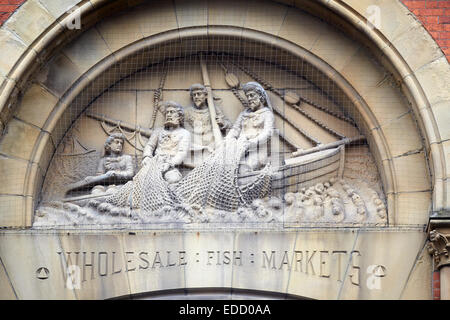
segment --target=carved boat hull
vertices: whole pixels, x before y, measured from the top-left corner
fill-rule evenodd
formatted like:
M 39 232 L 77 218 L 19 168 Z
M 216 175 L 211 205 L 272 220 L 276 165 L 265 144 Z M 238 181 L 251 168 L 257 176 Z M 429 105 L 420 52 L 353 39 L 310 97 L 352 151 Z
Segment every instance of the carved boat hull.
M 344 158 L 345 146 L 338 146 L 340 147 L 325 150 L 285 160 L 285 165 L 273 169 L 272 180 L 272 195 L 277 196 L 281 196 L 288 192 L 298 192 L 299 190 L 333 178 L 338 178 L 342 177 L 344 162 Z M 239 185 L 248 185 L 252 179 L 255 180 L 261 172 L 257 171 L 239 176 Z

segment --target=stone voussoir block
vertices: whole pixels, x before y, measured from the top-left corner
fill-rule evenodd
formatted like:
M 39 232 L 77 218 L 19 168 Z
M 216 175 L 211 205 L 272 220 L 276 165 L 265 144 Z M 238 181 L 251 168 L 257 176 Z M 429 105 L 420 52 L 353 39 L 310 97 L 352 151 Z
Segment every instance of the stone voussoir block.
M 17 109 L 16 117 L 27 122 L 35 125 L 39 127 L 42 127 L 51 113 L 54 107 L 58 100 L 54 95 L 44 88 L 38 84 L 33 84 L 24 94 Z
M 15 33 L 22 41 L 28 45 L 30 45 L 56 20 L 42 5 L 38 0 L 28 0 L 8 19 L 4 25 L 4 27 Z
M 27 45 L 19 38 L 7 29 L 2 28 L 0 31 L 0 42 L 2 45 L 1 49 L 0 70 L 0 75 L 5 78 L 11 71 L 11 70 L 24 52 L 25 52 Z

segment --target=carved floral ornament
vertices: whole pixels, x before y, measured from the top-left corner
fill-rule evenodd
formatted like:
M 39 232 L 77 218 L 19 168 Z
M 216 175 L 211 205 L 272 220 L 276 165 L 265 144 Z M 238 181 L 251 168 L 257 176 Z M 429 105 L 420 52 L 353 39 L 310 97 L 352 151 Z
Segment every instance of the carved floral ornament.
M 441 233 L 436 230 L 431 230 L 429 234 L 429 242 L 427 245 L 428 252 L 433 256 L 434 265 L 435 271 L 442 267 L 450 265 L 450 258 L 449 254 L 450 246 L 449 237 L 450 239 L 450 234 Z

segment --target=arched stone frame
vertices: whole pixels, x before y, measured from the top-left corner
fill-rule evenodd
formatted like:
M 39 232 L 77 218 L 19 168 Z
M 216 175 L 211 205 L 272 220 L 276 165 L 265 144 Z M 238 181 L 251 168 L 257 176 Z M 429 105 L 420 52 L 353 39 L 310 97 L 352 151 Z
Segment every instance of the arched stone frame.
M 404 92 L 408 97 L 419 125 L 421 134 L 424 138 L 433 178 L 433 212 L 439 212 L 447 207 L 447 174 L 444 149 L 448 143 L 445 121 L 439 122 L 434 113 L 446 116 L 444 109 L 448 102 L 447 80 L 436 86 L 430 85 L 430 78 L 440 74 L 448 78 L 449 70 L 447 61 L 423 28 L 409 16 L 400 3 L 380 3 L 381 10 L 393 10 L 399 22 L 396 26 L 389 25 L 379 30 L 371 28 L 365 21 L 364 15 L 366 6 L 361 2 L 349 5 L 341 1 L 305 2 L 294 3 L 288 1 L 288 5 L 301 7 L 323 17 L 331 23 L 335 23 L 370 47 L 399 82 Z M 65 32 L 66 37 L 62 36 L 65 22 L 72 19 L 64 15 L 63 4 L 50 10 L 55 16 L 62 14 L 58 20 L 52 20 L 45 8 L 30 0 L 19 11 L 1 30 L 7 36 L 6 49 L 22 44 L 22 50 L 17 50 L 17 62 L 12 54 L 11 62 L 0 71 L 8 77 L 3 77 L 1 98 L 2 106 L 2 119 L 8 119 L 8 110 L 13 108 L 15 95 L 19 89 L 25 89 L 25 80 L 32 73 L 36 58 L 45 61 L 51 50 L 69 41 L 78 32 Z M 2 193 L 3 204 L 11 203 L 11 209 L 1 215 L 5 226 L 29 226 L 32 220 L 33 208 L 33 198 L 40 183 L 39 163 L 43 168 L 47 160 L 42 157 L 53 149 L 49 133 L 64 108 L 55 109 L 51 108 L 47 111 L 51 116 L 40 125 L 17 117 L 11 121 L 0 145 L 0 152 L 13 159 L 4 159 L 3 170 L 8 173 L 11 169 L 24 171 L 23 190 L 8 190 Z M 402 159 L 418 166 L 413 172 L 420 172 L 419 181 L 412 194 L 409 190 L 401 197 L 407 197 L 399 201 L 399 184 L 403 186 L 410 184 L 397 172 L 404 164 L 395 166 L 388 143 L 396 145 L 395 138 L 383 139 L 383 133 L 375 122 L 370 123 L 370 112 L 364 116 L 371 132 L 372 150 L 389 150 L 377 161 L 385 164 L 384 184 L 391 213 L 402 211 L 402 204 L 417 196 L 427 206 L 426 191 L 430 189 L 424 173 L 428 164 L 424 158 L 417 160 L 417 154 L 407 155 Z M 299 14 L 294 8 L 266 2 L 265 6 L 283 7 L 279 21 L 273 21 L 275 27 L 271 30 L 261 26 L 252 26 L 255 30 L 274 35 L 310 50 L 315 55 L 325 60 L 353 86 L 357 92 L 363 92 L 364 88 L 359 81 L 352 80 L 352 70 L 344 67 L 341 61 L 332 61 L 327 53 L 327 48 L 308 46 L 307 40 L 301 38 L 301 33 L 291 32 L 301 27 L 291 15 Z M 82 22 L 88 24 L 94 23 L 107 12 L 104 6 L 118 10 L 127 8 L 127 3 L 119 1 L 83 1 L 77 4 L 82 13 Z M 154 12 L 162 20 L 167 13 L 167 19 L 159 21 L 173 22 L 166 29 L 181 30 L 185 27 L 200 26 L 213 17 L 215 3 L 210 1 L 209 11 L 200 14 L 200 19 L 183 20 L 174 8 Z M 20 21 L 21 10 L 31 10 L 49 24 L 40 26 L 40 30 L 26 36 L 27 30 L 15 29 Z M 115 51 L 110 57 L 101 56 L 91 65 L 77 65 L 79 79 L 60 79 L 61 83 L 88 82 L 93 80 L 95 71 L 83 74 L 98 61 L 105 59 L 101 64 L 118 57 Z M 419 57 L 408 51 L 408 44 L 399 42 L 406 33 L 408 37 L 422 39 L 431 45 L 432 50 Z M 62 92 L 58 95 L 44 95 L 55 105 L 67 105 L 69 98 L 76 90 L 67 95 Z M 426 223 L 428 212 L 427 207 L 421 207 L 422 216 L 415 220 L 398 218 L 394 223 Z M 27 139 L 35 135 L 35 141 L 17 141 L 18 136 L 14 129 L 28 130 Z M 235 19 L 223 13 L 228 11 L 223 7 L 221 25 L 237 24 Z M 357 54 L 359 47 L 350 47 L 344 43 L 340 48 L 345 53 Z M 238 23 L 242 35 L 259 34 Z M 17 40 L 10 29 L 20 38 L 28 39 L 28 46 Z M 369 104 L 375 114 L 377 107 L 375 101 Z M 32 85 L 31 90 L 39 91 L 43 89 Z M 179 6 L 187 5 L 187 1 L 178 1 Z M 153 37 L 157 36 L 163 30 L 155 30 Z M 283 35 L 283 26 L 291 30 Z M 325 32 L 323 37 L 317 36 L 316 42 L 330 33 Z M 8 150 L 14 143 L 15 151 Z M 20 143 L 19 154 L 15 153 Z M 76 41 L 84 41 L 82 36 Z M 230 31 L 222 28 L 224 32 Z

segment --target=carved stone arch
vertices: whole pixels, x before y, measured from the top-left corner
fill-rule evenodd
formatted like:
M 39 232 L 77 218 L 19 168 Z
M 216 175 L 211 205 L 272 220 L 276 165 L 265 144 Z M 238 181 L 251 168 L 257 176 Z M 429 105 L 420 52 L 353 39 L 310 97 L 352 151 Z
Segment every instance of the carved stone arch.
M 214 1 L 207 1 L 208 5 L 198 20 L 183 16 L 181 8 L 192 3 L 186 0 L 154 11 L 164 23 L 160 29 L 155 29 L 138 39 L 126 38 L 120 43 L 114 43 L 106 37 L 108 30 L 113 33 L 120 29 L 120 16 L 106 17 L 107 13 L 116 13 L 122 10 L 131 10 L 140 1 L 79 1 L 83 23 L 92 28 L 82 32 L 65 30 L 65 23 L 70 19 L 61 8 L 52 10 L 34 1 L 22 7 L 11 22 L 5 24 L 1 31 L 7 37 L 4 48 L 20 48 L 0 71 L 1 76 L 0 114 L 5 131 L 0 139 L 0 167 L 4 173 L 4 184 L 0 185 L 1 227 L 28 227 L 32 225 L 36 197 L 50 161 L 59 140 L 52 134 L 56 126 L 67 129 L 71 125 L 58 123 L 74 98 L 88 85 L 95 84 L 96 77 L 128 55 L 153 41 L 163 43 L 173 38 L 183 39 L 185 35 L 194 36 L 234 34 L 244 39 L 256 39 L 302 57 L 318 67 L 342 89 L 357 107 L 353 112 L 360 116 L 360 125 L 368 140 L 382 176 L 392 226 L 427 224 L 429 214 L 448 211 L 448 160 L 445 155 L 448 147 L 448 126 L 446 121 L 449 98 L 450 69 L 445 58 L 421 25 L 416 22 L 399 2 L 383 2 L 380 6 L 385 10 L 394 12 L 397 18 L 395 25 L 383 25 L 378 29 L 371 28 L 365 16 L 368 3 L 364 1 L 338 1 L 258 2 L 261 8 L 278 9 L 281 15 L 270 24 L 245 25 L 245 21 L 232 20 L 233 13 Z M 37 17 L 44 17 L 47 23 L 32 32 L 15 28 L 20 21 L 21 10 L 30 10 L 34 7 Z M 274 282 L 269 285 L 269 289 L 318 298 L 335 298 L 322 291 L 304 295 L 305 287 L 292 285 L 287 289 Z M 76 51 L 91 42 L 101 46 L 90 61 L 77 60 Z M 108 298 L 132 293 L 147 292 L 149 288 L 131 288 L 128 281 L 124 286 L 97 297 Z M 423 242 L 420 234 L 409 242 L 413 264 Z M 425 49 L 419 56 L 408 49 L 410 41 L 418 40 Z M 395 232 L 376 233 L 373 240 L 391 239 L 396 246 Z M 207 25 L 208 19 L 214 16 L 214 9 L 222 14 L 222 24 Z M 61 235 L 55 235 L 55 246 L 62 250 L 63 244 L 72 243 Z M 395 128 L 402 128 L 411 133 L 406 140 L 399 139 Z M 345 36 L 311 15 L 317 16 L 333 26 L 337 26 L 352 38 Z M 128 240 L 114 235 L 111 241 L 121 246 Z M 37 75 L 32 65 L 42 67 L 35 61 L 42 61 L 44 71 Z M 398 282 L 406 283 L 411 275 L 402 272 Z M 13 263 L 7 254 L 2 257 L 8 270 Z M 337 297 L 344 297 L 348 283 L 341 286 Z M 38 114 L 27 111 L 26 107 L 39 105 Z M 383 109 L 384 96 L 395 108 Z M 309 17 L 307 33 L 298 32 L 305 29 L 301 22 Z M 352 67 L 352 59 L 365 67 L 358 70 Z M 407 288 L 400 291 L 388 291 L 395 297 L 401 296 Z M 256 20 L 265 21 L 260 11 L 255 10 Z M 394 93 L 397 85 L 407 100 Z M 17 296 L 26 297 L 27 293 L 19 290 Z M 40 243 L 29 245 L 39 251 Z M 185 278 L 176 285 L 188 285 Z M 340 55 L 333 56 L 335 48 L 339 48 Z M 330 39 L 336 40 L 331 46 L 326 45 Z M 130 19 L 138 25 L 140 20 Z M 369 58 L 368 51 L 376 58 Z M 91 27 L 102 19 L 101 24 Z M 434 81 L 438 76 L 442 81 Z
M 417 83 L 413 82 L 406 81 L 406 80 L 410 79 L 414 79 L 414 74 L 408 73 L 408 69 L 404 62 L 401 64 L 398 58 L 400 54 L 396 53 L 389 53 L 393 50 L 390 45 L 384 48 L 385 56 L 381 57 L 386 59 L 389 58 L 397 64 L 393 70 L 397 70 L 396 72 L 402 76 L 405 80 L 402 84 L 405 88 L 409 90 L 409 94 L 417 97 L 413 101 L 413 106 L 418 103 L 426 103 L 425 99 L 423 101 L 424 95 L 418 94 L 422 91 L 417 88 Z M 383 172 L 391 172 L 388 174 L 382 174 L 385 186 L 385 190 L 388 196 L 391 195 L 391 200 L 396 197 L 397 193 L 399 192 L 396 186 L 399 183 L 395 180 L 397 175 L 393 173 L 393 167 L 391 163 L 392 161 L 392 157 L 389 153 L 385 151 L 380 151 L 383 155 L 378 159 L 379 163 L 383 163 L 387 164 L 388 170 L 383 170 Z M 341 7 L 336 4 L 331 5 L 331 9 L 335 11 L 340 12 L 341 17 L 348 19 L 353 16 L 354 17 L 357 13 L 353 10 L 348 10 L 348 7 Z M 41 143 L 40 147 L 36 145 L 33 153 L 36 154 L 32 156 L 32 160 L 28 170 L 29 173 L 34 174 L 36 173 L 36 168 L 31 164 L 40 162 L 36 160 L 40 157 L 40 153 L 45 144 L 43 146 Z M 368 28 L 360 23 L 356 29 L 361 29 L 365 32 L 376 41 L 380 42 L 380 31 L 373 31 L 372 29 Z M 34 188 L 32 186 L 31 189 L 29 187 L 27 192 L 23 192 L 22 194 L 26 195 L 28 200 L 27 204 L 24 206 L 29 209 L 24 209 L 26 213 L 25 214 L 26 218 L 25 219 L 27 222 L 31 216 L 30 210 L 31 210 L 31 202 L 30 196 L 34 195 L 33 191 L 30 190 Z M 382 134 L 381 132 L 381 137 L 376 129 L 375 131 L 371 131 L 374 135 L 373 139 L 369 139 L 369 140 L 377 141 L 377 149 L 381 150 L 386 149 L 386 141 L 383 142 Z M 120 57 L 120 52 L 119 54 L 117 51 L 102 63 L 110 64 L 113 59 Z M 66 98 L 71 95 L 62 92 L 59 93 L 60 97 L 59 105 L 66 103 Z M 45 141 L 49 139 L 49 136 L 45 133 L 50 130 L 45 129 L 39 134 L 41 141 Z M 390 210 L 395 212 L 398 205 L 398 198 L 394 201 L 390 201 Z M 80 7 L 83 12 L 88 12 L 93 9 L 88 4 L 84 3 Z M 25 185 L 33 184 L 37 181 L 29 175 L 26 176 L 30 178 L 25 178 Z M 294 41 L 296 36 L 289 33 L 286 35 L 286 39 L 290 41 L 284 43 L 285 47 L 289 42 Z M 424 117 L 419 117 L 419 126 L 422 127 L 422 131 L 427 128 L 423 128 L 424 125 L 429 125 L 429 121 L 425 121 L 425 124 L 422 123 L 422 118 Z M 429 131 L 424 130 L 426 134 L 424 136 L 427 141 L 431 141 L 435 140 L 433 137 L 429 138 L 427 137 L 434 134 L 428 133 Z M 419 111 L 423 113 L 425 112 L 429 112 L 428 109 L 421 108 L 415 109 L 417 108 L 413 109 L 415 113 Z M 291 11 L 296 9 L 287 8 L 285 14 L 288 19 L 291 13 L 292 15 Z M 15 66 L 14 70 L 20 69 L 20 65 L 28 61 L 32 61 L 28 59 L 24 59 L 20 64 Z M 421 188 L 416 188 L 415 190 L 422 192 L 430 189 L 425 186 Z M 434 194 L 438 196 L 443 193 L 436 186 Z M 432 168 L 439 168 L 438 164 L 441 162 L 434 160 Z M 60 30 L 59 23 L 52 29 L 54 35 L 56 33 L 55 29 Z M 368 126 L 372 129 L 379 126 L 373 122 Z M 83 77 L 82 76 L 81 81 L 85 81 L 93 76 L 87 76 L 87 75 Z M 121 50 L 121 52 L 127 52 L 127 50 L 132 50 L 130 45 L 127 49 Z M 315 49 L 319 52 L 314 52 L 314 49 L 312 52 L 319 55 L 319 58 L 321 53 L 319 49 Z M 222 26 L 222 32 L 226 34 L 228 31 L 226 27 L 224 29 Z M 53 119 L 55 119 L 54 115 L 59 113 L 56 111 L 52 111 L 53 115 Z M 276 39 L 272 39 L 268 41 L 276 43 Z M 67 83 L 67 79 L 60 79 L 62 84 L 66 80 Z M 437 143 L 433 149 L 433 150 L 441 144 Z M 359 19 L 363 22 L 363 18 L 359 15 Z M 216 31 L 220 33 L 220 27 L 218 27 Z M 303 39 L 299 39 L 299 43 L 302 44 Z M 6 91 L 4 91 L 5 95 L 8 92 L 7 88 L 5 87 Z M 432 157 L 432 159 L 443 158 L 441 157 Z M 47 30 L 46 34 L 52 34 L 51 32 Z M 44 37 L 39 40 L 42 41 L 47 39 Z M 426 167 L 426 164 L 422 164 L 422 168 Z M 366 120 L 370 119 L 370 117 L 365 116 Z M 310 7 L 306 6 L 305 9 L 311 9 Z M 245 33 L 244 29 L 237 32 L 244 32 Z M 378 48 L 383 47 L 380 45 L 378 45 Z M 19 80 L 21 77 L 15 77 Z M 432 125 L 431 129 L 435 130 L 434 128 Z M 433 143 L 431 143 L 430 146 L 433 147 Z M 322 55 L 326 54 L 326 49 L 324 54 L 323 52 Z M 294 12 L 298 14 L 302 12 Z M 162 34 L 162 38 L 166 35 Z M 333 63 L 332 61 L 328 61 L 329 63 Z M 433 201 L 435 206 L 436 201 Z M 400 220 L 400 223 L 405 221 Z M 424 170 L 418 169 L 422 172 Z M 315 8 L 319 8 L 316 5 Z M 262 31 L 268 31 L 267 29 Z M 157 39 L 160 36 L 156 36 Z M 92 69 L 91 72 L 95 72 Z M 358 102 L 358 99 L 354 100 Z M 197 22 L 193 25 L 198 24 Z M 282 39 L 278 42 L 283 41 Z M 103 59 L 105 57 L 100 57 Z M 10 78 L 15 78 L 14 76 Z M 14 73 L 17 74 L 17 71 Z M 55 97 L 58 99 L 58 96 Z M 269 29 L 269 33 L 271 32 Z M 167 20 L 170 21 L 170 19 Z M 410 190 L 407 191 L 410 192 Z

